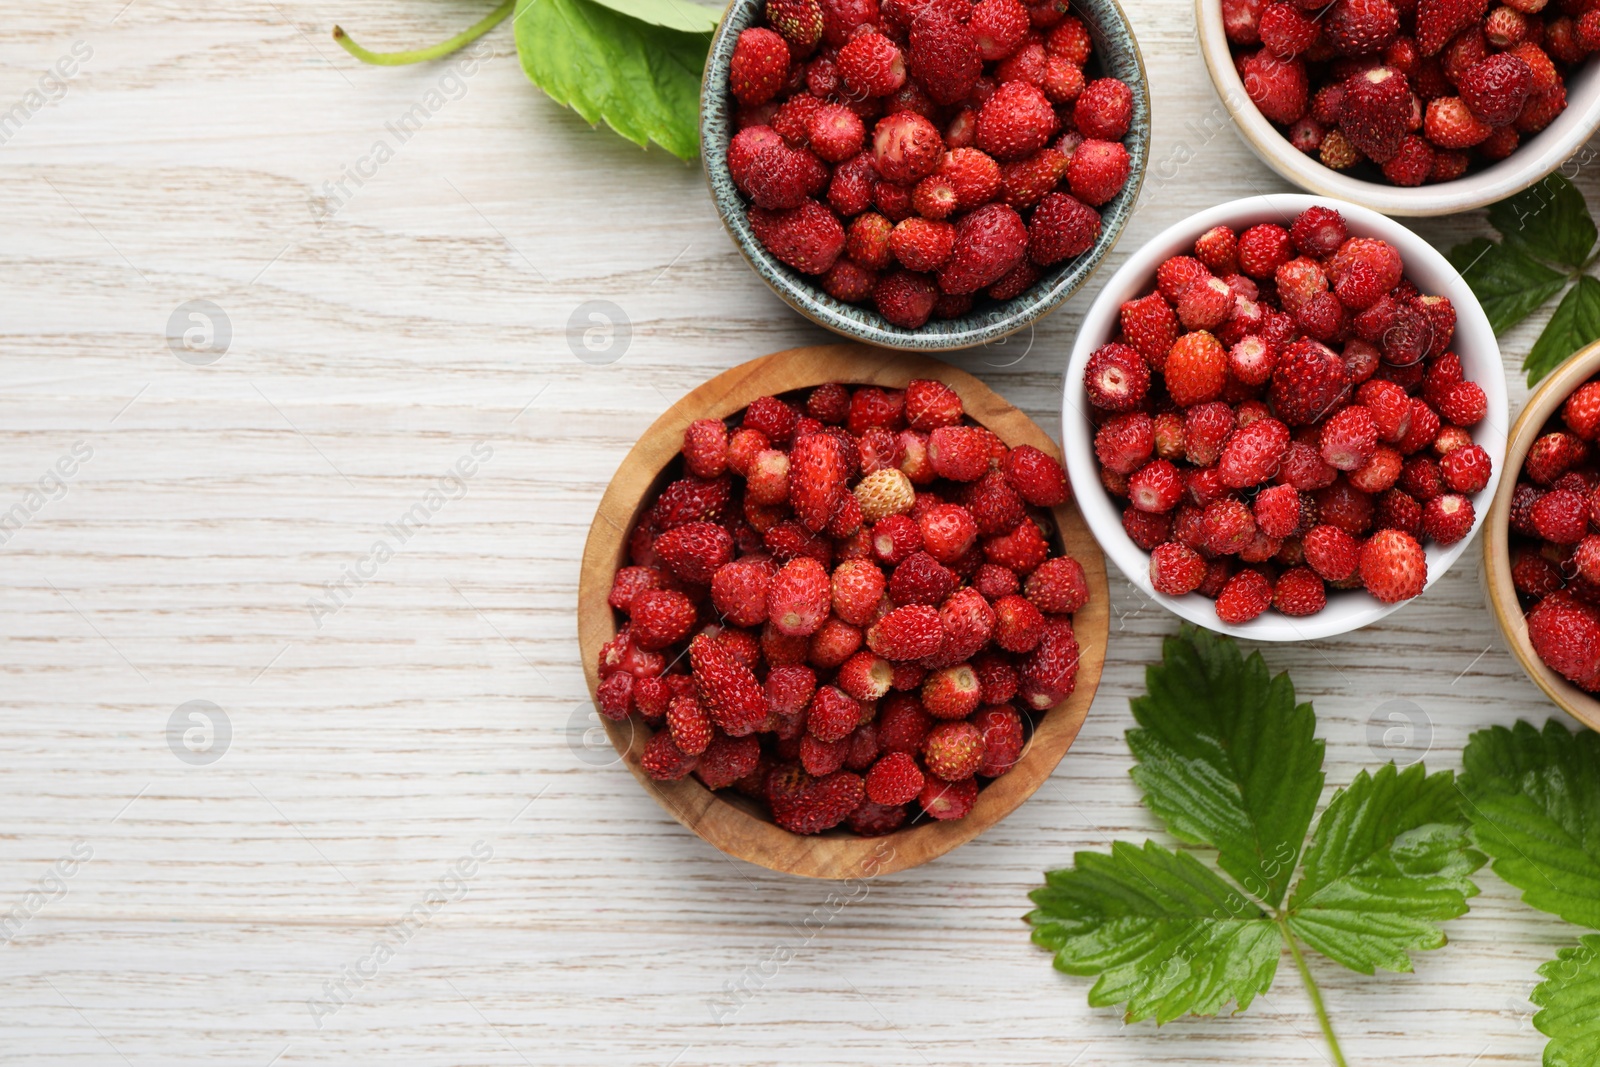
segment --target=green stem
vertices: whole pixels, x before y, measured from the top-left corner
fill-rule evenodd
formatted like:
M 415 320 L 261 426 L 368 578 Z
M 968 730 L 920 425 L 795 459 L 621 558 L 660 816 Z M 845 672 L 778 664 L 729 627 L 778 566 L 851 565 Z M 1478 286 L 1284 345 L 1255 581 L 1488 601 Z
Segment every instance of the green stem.
M 1319 1020 L 1321 1028 L 1337 1067 L 1348 1067 L 1334 1031 L 1318 986 L 1310 971 L 1306 960 L 1286 921 L 1281 918 L 1276 921 L 1288 946 Z
M 380 53 L 371 51 L 353 41 L 337 24 L 332 31 L 334 39 L 350 54 L 367 64 L 394 66 L 411 64 L 441 58 L 480 38 L 509 16 L 514 10 L 516 0 L 505 0 L 486 17 L 463 32 L 431 47 L 408 51 Z

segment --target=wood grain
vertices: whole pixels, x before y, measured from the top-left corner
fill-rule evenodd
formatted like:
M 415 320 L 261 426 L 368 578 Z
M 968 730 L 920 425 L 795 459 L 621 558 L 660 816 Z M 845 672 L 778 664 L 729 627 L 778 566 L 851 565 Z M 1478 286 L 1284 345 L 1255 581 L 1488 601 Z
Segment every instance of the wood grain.
M 1031 800 L 975 841 L 830 910 L 837 889 L 728 858 L 680 826 L 623 772 L 589 705 L 574 617 L 581 552 L 596 508 L 621 460 L 661 412 L 713 375 L 767 352 L 832 340 L 788 311 L 747 268 L 720 229 L 698 170 L 593 129 L 528 86 L 503 30 L 487 39 L 494 53 L 392 158 L 319 224 L 324 190 L 444 75 L 446 68 L 362 69 L 327 38 L 335 20 L 373 48 L 403 48 L 444 38 L 483 14 L 479 0 L 206 1 L 4 5 L 0 102 L 18 101 L 78 39 L 95 50 L 64 92 L 1 146 L 0 503 L 6 511 L 79 439 L 96 455 L 0 549 L 0 916 L 10 913 L 80 839 L 95 853 L 0 951 L 0 1057 L 30 1067 L 370 1064 L 818 1064 L 1202 1067 L 1326 1065 L 1308 1002 L 1285 958 L 1276 988 L 1243 1016 L 1126 1027 L 1026 941 L 1027 891 L 1077 852 L 1164 835 L 1128 776 L 1128 702 L 1176 621 L 1111 575 L 1108 662 L 1072 751 Z M 1484 600 L 1474 550 L 1425 596 L 1368 631 L 1262 652 L 1317 708 L 1330 788 L 1393 756 L 1456 768 L 1469 733 L 1487 724 L 1560 715 L 1505 650 Z M 1312 959 L 1352 1064 L 1533 1067 L 1543 1043 L 1529 1021 L 1536 968 L 1575 936 L 1485 871 L 1471 911 L 1410 975 L 1359 976 Z M 1128 6 L 1153 84 L 1154 150 L 1140 205 L 1105 273 L 1165 226 L 1220 200 L 1288 188 L 1252 158 L 1218 112 L 1184 0 Z M 1030 335 L 949 357 L 1059 437 L 1060 375 L 1095 281 Z M 495 450 L 477 474 L 319 629 L 307 606 L 480 440 Z M 481 839 L 495 854 L 340 1011 L 319 1019 L 308 1008 Z M 231 348 L 209 367 L 180 362 L 163 336 L 176 307 L 204 297 L 232 320 Z M 174 710 L 203 698 L 230 716 L 232 746 L 209 767 L 180 762 L 165 737 Z M 615 363 L 584 362 L 567 323 L 593 299 L 623 308 L 632 337 Z M 1502 337 L 1514 404 L 1528 396 L 1518 367 L 1549 309 Z M 1489 231 L 1480 214 L 1414 225 L 1441 248 Z M 713 1010 L 739 982 L 742 1007 L 719 1024 Z M 1600 171 L 1580 169 L 1578 187 L 1600 205 Z
M 652 780 L 641 767 L 645 747 L 653 732 L 637 718 L 604 724 L 609 738 L 639 783 L 680 822 L 720 850 L 775 871 L 811 877 L 841 879 L 875 877 L 913 868 L 940 856 L 983 833 L 1033 795 L 1065 755 L 1082 726 L 1104 667 L 1109 611 L 1105 560 L 1075 503 L 1053 509 L 1058 548 L 1083 565 L 1091 600 L 1072 620 L 1081 651 L 1075 689 L 1067 699 L 1032 718 L 1035 725 L 1021 758 L 1005 775 L 983 787 L 970 815 L 960 820 L 914 824 L 878 838 L 864 838 L 841 830 L 807 838 L 776 827 L 762 811 L 727 792 L 713 793 L 693 777 L 667 782 Z M 967 415 L 1013 447 L 1031 445 L 1059 458 L 1060 450 L 1038 426 L 972 375 L 934 359 L 852 343 L 792 349 L 758 358 L 718 375 L 680 400 L 647 430 L 626 457 L 601 500 L 585 546 L 578 601 L 580 647 L 591 694 L 599 684 L 598 661 L 602 646 L 616 635 L 619 621 L 607 602 L 613 574 L 627 562 L 627 537 L 661 488 L 690 423 L 701 418 L 728 418 L 759 397 L 786 394 L 832 381 L 901 389 L 914 378 L 942 380 L 961 396 Z

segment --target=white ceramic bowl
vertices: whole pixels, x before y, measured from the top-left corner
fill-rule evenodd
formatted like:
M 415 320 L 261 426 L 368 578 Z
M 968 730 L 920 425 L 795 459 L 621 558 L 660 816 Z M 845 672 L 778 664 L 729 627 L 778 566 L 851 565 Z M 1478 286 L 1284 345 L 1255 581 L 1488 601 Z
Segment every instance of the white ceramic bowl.
M 1311 617 L 1291 618 L 1271 610 L 1241 627 L 1226 625 L 1217 618 L 1213 601 L 1198 594 L 1176 597 L 1155 592 L 1149 580 L 1149 554 L 1132 542 L 1121 524 L 1121 505 L 1104 490 L 1093 448 L 1094 433 L 1083 378 L 1089 356 L 1117 332 L 1120 305 L 1153 289 L 1156 266 L 1172 255 L 1189 254 L 1195 239 L 1212 226 L 1227 225 L 1239 232 L 1255 223 L 1275 221 L 1285 226 L 1304 209 L 1318 203 L 1341 211 L 1352 236 L 1379 237 L 1394 246 L 1403 258 L 1406 274 L 1422 293 L 1448 296 L 1457 312 L 1457 326 L 1452 348 L 1460 357 L 1467 378 L 1480 384 L 1488 398 L 1488 416 L 1473 431 L 1473 438 L 1493 459 L 1494 473 L 1487 487 L 1473 498 L 1477 518 L 1471 535 L 1449 547 L 1426 546 L 1430 588 L 1464 552 L 1490 509 L 1504 466 L 1508 424 L 1508 403 L 1500 352 L 1487 318 L 1467 285 L 1439 251 L 1401 224 L 1359 205 L 1303 194 L 1271 194 L 1232 201 L 1195 214 L 1163 231 L 1131 256 L 1108 281 L 1089 308 L 1077 338 L 1066 373 L 1062 418 L 1063 451 L 1079 507 L 1104 551 L 1139 589 L 1152 599 L 1187 620 L 1216 631 L 1262 641 L 1300 641 L 1332 636 L 1367 626 L 1404 605 L 1385 605 L 1362 591 L 1330 591 L 1327 608 Z
M 1251 102 L 1237 71 L 1223 25 L 1220 0 L 1195 0 L 1195 13 L 1201 48 L 1212 81 L 1240 136 L 1262 161 L 1291 183 L 1316 194 L 1352 201 L 1392 216 L 1431 216 L 1457 213 L 1488 205 L 1526 189 L 1570 160 L 1600 127 L 1600 63 L 1588 62 L 1567 83 L 1568 107 L 1544 130 L 1521 144 L 1511 156 L 1449 182 L 1410 187 L 1361 180 L 1323 166 L 1318 160 L 1294 148 Z M 1563 169 L 1570 178 L 1596 155 L 1590 149 Z

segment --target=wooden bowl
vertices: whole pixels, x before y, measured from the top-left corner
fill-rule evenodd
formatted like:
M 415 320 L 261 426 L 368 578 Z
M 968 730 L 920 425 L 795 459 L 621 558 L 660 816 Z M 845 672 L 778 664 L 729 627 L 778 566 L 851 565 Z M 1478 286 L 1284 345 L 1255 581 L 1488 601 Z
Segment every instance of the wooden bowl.
M 1083 565 L 1091 593 L 1089 603 L 1073 618 L 1081 656 L 1074 693 L 1035 719 L 1034 733 L 1019 763 L 980 791 L 973 811 L 964 819 L 909 825 L 883 837 L 860 837 L 840 829 L 816 836 L 795 835 L 770 822 L 761 806 L 731 791 L 711 792 L 692 776 L 678 781 L 655 781 L 642 772 L 641 757 L 651 732 L 636 715 L 625 722 L 604 721 L 609 738 L 642 786 L 684 826 L 723 852 L 777 871 L 818 878 L 868 877 L 915 867 L 969 841 L 1016 809 L 1049 776 L 1078 734 L 1101 677 L 1108 633 L 1109 603 L 1105 562 L 1074 502 L 1053 509 L 1061 547 Z M 578 601 L 579 638 L 591 696 L 598 686 L 598 652 L 617 632 L 619 619 L 607 603 L 613 573 L 627 561 L 627 539 L 637 517 L 667 479 L 686 426 L 697 418 L 731 416 L 757 398 L 835 381 L 900 388 L 914 378 L 940 379 L 961 395 L 967 414 L 1013 446 L 1029 444 L 1059 458 L 1059 449 L 1035 423 L 971 375 L 933 359 L 851 343 L 797 348 L 758 358 L 720 374 L 678 401 L 644 433 L 621 465 L 601 501 L 583 554 Z
M 1593 729 L 1600 730 L 1600 701 L 1548 667 L 1532 647 L 1522 606 L 1511 576 L 1509 519 L 1511 502 L 1525 456 L 1547 421 L 1556 413 L 1571 393 L 1600 370 L 1600 341 L 1584 348 L 1546 379 L 1528 400 L 1511 432 L 1501 482 L 1484 526 L 1484 579 L 1490 605 L 1510 650 L 1531 679 L 1557 706 Z

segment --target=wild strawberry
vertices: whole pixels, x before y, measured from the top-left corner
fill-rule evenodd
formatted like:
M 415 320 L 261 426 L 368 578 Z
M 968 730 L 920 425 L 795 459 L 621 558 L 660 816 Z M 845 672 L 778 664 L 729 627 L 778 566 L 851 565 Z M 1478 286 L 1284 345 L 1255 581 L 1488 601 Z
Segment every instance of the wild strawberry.
M 1386 0 L 1337 0 L 1325 20 L 1323 29 L 1329 43 L 1335 50 L 1348 56 L 1365 56 L 1381 51 L 1393 41 L 1400 29 L 1400 16 L 1395 5 Z
M 694 522 L 667 531 L 655 539 L 654 550 L 674 576 L 687 583 L 695 585 L 708 585 L 717 568 L 731 560 L 733 548 L 731 537 L 724 527 L 710 522 Z
M 1320 30 L 1319 23 L 1294 4 L 1283 0 L 1267 3 L 1261 11 L 1258 28 L 1261 44 L 1275 57 L 1286 60 L 1305 52 L 1316 40 Z
M 890 805 L 907 803 L 915 799 L 922 789 L 924 777 L 914 758 L 906 752 L 890 752 L 879 759 L 868 772 L 865 779 L 866 794 L 874 803 Z
M 1292 124 L 1304 115 L 1308 107 L 1309 88 L 1305 66 L 1299 58 L 1281 59 L 1263 49 L 1240 57 L 1236 64 L 1239 75 L 1252 102 L 1270 121 L 1284 125 Z
M 1383 529 L 1374 534 L 1361 549 L 1359 571 L 1362 583 L 1369 593 L 1383 603 L 1397 603 L 1420 595 L 1427 582 L 1427 562 L 1422 547 L 1410 534 L 1394 529 Z
M 1179 337 L 1168 352 L 1164 369 L 1165 382 L 1172 400 L 1185 408 L 1217 399 L 1226 384 L 1228 366 L 1227 353 L 1214 336 L 1204 330 L 1197 330 Z
M 946 722 L 937 724 L 930 730 L 923 743 L 922 752 L 924 760 L 931 774 L 944 781 L 958 781 L 969 778 L 976 773 L 984 758 L 984 742 L 982 732 L 974 725 L 967 722 Z
M 944 639 L 944 632 L 937 610 L 929 605 L 917 603 L 904 605 L 890 612 L 869 628 L 867 634 L 867 644 L 872 651 L 889 660 L 916 660 L 935 653 Z
M 981 688 L 977 675 L 968 662 L 946 667 L 929 674 L 921 687 L 920 695 L 923 708 L 936 719 L 951 720 L 963 719 L 978 706 Z
M 1101 231 L 1101 219 L 1099 213 L 1075 197 L 1061 193 L 1051 192 L 1044 196 L 1036 208 L 1028 224 L 1029 246 L 1028 253 L 1034 263 L 1046 267 L 1089 251 L 1098 239 Z
M 840 689 L 830 684 L 818 688 L 807 709 L 806 716 L 806 731 L 820 741 L 831 742 L 841 740 L 850 734 L 860 722 L 862 714 L 861 705 Z
M 709 637 L 701 635 L 691 642 L 689 651 L 693 674 L 701 703 L 715 724 L 731 736 L 746 736 L 759 728 L 766 718 L 765 694 L 751 670 L 737 661 L 728 650 Z
M 1119 315 L 1121 327 L 1130 344 L 1157 370 L 1163 369 L 1166 356 L 1177 336 L 1178 324 L 1172 308 L 1159 292 L 1152 292 L 1140 298 L 1122 304 Z
M 1423 510 L 1422 522 L 1425 533 L 1432 540 L 1442 545 L 1451 545 L 1465 538 L 1471 531 L 1475 521 L 1475 509 L 1467 497 L 1454 493 L 1441 495 L 1427 502 Z
M 1290 443 L 1290 433 L 1287 426 L 1275 419 L 1264 418 L 1234 432 L 1227 440 L 1218 463 L 1218 473 L 1223 485 L 1237 489 L 1259 485 L 1274 477 L 1279 469 Z
M 1114 342 L 1102 346 L 1091 355 L 1085 371 L 1085 383 L 1091 404 L 1109 411 L 1128 411 L 1140 406 L 1148 390 L 1150 379 L 1148 366 L 1138 352 L 1128 345 Z
M 1229 497 L 1213 501 L 1205 506 L 1202 528 L 1203 544 L 1213 555 L 1229 555 L 1236 554 L 1253 540 L 1257 531 L 1253 515 L 1248 505 L 1235 498 Z
M 992 284 L 1021 262 L 1027 254 L 1027 229 L 1015 210 L 1005 205 L 991 203 L 978 208 L 965 216 L 956 224 L 955 252 L 939 273 L 939 288 L 948 293 L 959 294 L 975 292 Z
M 1299 214 L 1293 222 L 1289 232 L 1290 239 L 1301 254 L 1318 259 L 1330 256 L 1343 245 L 1348 236 L 1344 220 L 1337 210 L 1320 205 L 1314 205 Z
M 978 797 L 978 785 L 975 777 L 968 777 L 959 781 L 946 781 L 934 776 L 929 776 L 918 799 L 919 804 L 927 815 L 936 820 L 943 821 L 964 818 L 972 811 Z
M 1028 32 L 1027 9 L 1017 0 L 981 0 L 972 9 L 968 23 L 982 59 L 991 62 L 1001 60 L 1011 55 Z
M 1322 424 L 1319 437 L 1320 452 L 1324 461 L 1336 469 L 1343 471 L 1354 471 L 1366 465 L 1376 453 L 1378 434 L 1377 425 L 1370 412 L 1360 405 L 1350 405 L 1338 411 Z
M 750 28 L 741 32 L 736 42 L 729 69 L 730 90 L 742 105 L 749 107 L 761 105 L 772 99 L 786 84 L 790 60 L 789 48 L 782 36 L 772 30 L 763 28 Z
M 1330 582 L 1342 582 L 1356 572 L 1360 561 L 1360 545 L 1349 533 L 1332 525 L 1325 524 L 1315 527 L 1302 539 L 1306 563 L 1322 578 Z
M 820 563 L 810 557 L 801 557 L 788 562 L 773 576 L 768 590 L 767 614 L 779 632 L 789 636 L 805 636 L 816 632 L 827 618 L 831 604 L 831 586 L 827 572 Z
M 658 650 L 686 638 L 692 630 L 697 618 L 697 613 L 693 602 L 681 592 L 657 589 L 644 591 L 635 596 L 630 609 L 632 633 L 640 648 L 650 651 Z
M 1308 567 L 1297 567 L 1289 570 L 1280 576 L 1273 589 L 1272 604 L 1280 613 L 1290 617 L 1303 617 L 1316 614 L 1326 606 L 1327 598 L 1323 580 Z
M 694 696 L 686 695 L 673 698 L 666 714 L 666 724 L 673 742 L 684 755 L 697 756 L 704 752 L 713 739 L 714 731 L 712 724 L 704 709 Z
M 1468 69 L 1457 82 L 1462 101 L 1478 120 L 1492 127 L 1503 127 L 1515 120 L 1532 90 L 1533 73 L 1526 61 L 1511 54 L 1501 53 L 1486 57 Z
M 791 210 L 768 211 L 757 206 L 752 207 L 749 215 L 752 231 L 760 242 L 781 261 L 804 274 L 822 274 L 831 266 L 843 250 L 845 239 L 843 226 L 830 210 L 814 200 L 806 199 Z
M 908 70 L 935 103 L 947 105 L 958 103 L 967 98 L 982 71 L 982 58 L 973 31 L 961 21 L 930 11 L 917 18 L 909 29 Z
M 1024 659 L 1020 674 L 1019 697 L 1032 709 L 1042 711 L 1052 707 L 1073 692 L 1080 657 L 1078 644 L 1070 626 L 1053 625 L 1047 627 L 1037 647 Z
M 1024 520 L 1010 533 L 983 541 L 983 556 L 990 562 L 997 563 L 1007 567 L 1020 575 L 1028 574 L 1048 558 L 1050 549 L 1036 525 L 1030 520 Z
M 1046 145 L 1059 127 L 1059 122 L 1046 95 L 1035 86 L 1018 80 L 1003 83 L 979 109 L 975 138 L 979 148 L 998 160 L 1015 160 L 1031 155 Z
M 1592 690 L 1600 677 L 1600 615 L 1595 608 L 1579 601 L 1566 592 L 1556 592 L 1546 597 L 1526 616 L 1530 641 L 1543 660 L 1555 671 Z
M 1245 568 L 1228 579 L 1216 598 L 1215 609 L 1219 620 L 1228 625 L 1241 625 L 1254 619 L 1266 611 L 1273 601 L 1273 588 L 1268 579 L 1257 570 Z
M 1074 125 L 1086 138 L 1114 142 L 1120 141 L 1126 136 L 1132 120 L 1133 94 L 1129 86 L 1118 78 L 1105 77 L 1089 82 L 1078 96 L 1073 111 Z
M 888 38 L 876 32 L 865 32 L 853 36 L 840 48 L 836 61 L 839 73 L 845 84 L 856 93 L 868 97 L 885 96 L 900 88 L 906 81 L 906 66 L 904 57 L 899 48 Z
M 1240 267 L 1244 274 L 1252 278 L 1264 279 L 1273 277 L 1277 269 L 1292 258 L 1293 250 L 1289 232 L 1281 226 L 1271 223 L 1262 223 L 1248 228 L 1239 237 L 1239 253 Z
M 654 780 L 670 781 L 685 778 L 694 770 L 698 762 L 697 757 L 683 752 L 675 745 L 669 731 L 659 731 L 650 738 L 641 757 L 641 766 L 647 776 Z
M 1354 487 L 1364 493 L 1373 494 L 1382 492 L 1394 486 L 1398 480 L 1403 468 L 1403 459 L 1396 450 L 1379 445 L 1368 463 L 1348 473 L 1348 479 Z
M 1483 19 L 1488 0 L 1418 0 L 1416 9 L 1417 45 L 1422 55 L 1429 56 L 1437 54 L 1457 32 Z
M 643 592 L 663 588 L 664 577 L 660 570 L 653 567 L 637 566 L 626 566 L 619 569 L 613 577 L 613 584 L 608 596 L 608 603 L 613 609 L 628 612 L 635 597 Z
M 1452 149 L 1464 149 L 1478 144 L 1486 139 L 1492 131 L 1491 127 L 1476 117 L 1460 97 L 1441 97 L 1428 102 L 1424 122 L 1424 132 L 1428 139 L 1441 148 Z
M 1347 371 L 1340 357 L 1324 345 L 1311 341 L 1298 341 L 1284 347 L 1273 376 L 1270 394 L 1272 404 L 1281 419 L 1292 426 L 1314 423 L 1326 416 L 1345 395 L 1348 388 Z
M 1539 538 L 1560 545 L 1577 544 L 1587 534 L 1589 521 L 1589 506 L 1583 495 L 1569 490 L 1553 490 L 1537 500 L 1529 510 L 1529 522 Z
M 1452 451 L 1439 461 L 1440 474 L 1445 485 L 1452 490 L 1469 495 L 1482 491 L 1487 485 L 1492 473 L 1492 460 L 1481 446 L 1472 445 Z
M 1588 448 L 1583 440 L 1573 434 L 1558 431 L 1540 435 L 1530 448 L 1523 467 L 1523 474 L 1538 485 L 1549 486 L 1568 471 L 1580 464 L 1587 458 Z
M 1068 182 L 1073 196 L 1089 205 L 1099 207 L 1109 202 L 1123 189 L 1130 173 L 1130 157 L 1122 142 L 1088 139 L 1079 145 L 1071 157 L 1068 172 Z
M 1089 597 L 1087 579 L 1082 566 L 1073 557 L 1061 556 L 1046 561 L 1033 570 L 1024 583 L 1024 595 L 1042 612 L 1052 615 L 1073 614 L 1082 609 Z
M 866 795 L 862 779 L 856 774 L 842 770 L 823 777 L 813 776 L 798 765 L 776 767 L 768 776 L 766 794 L 775 822 L 781 827 L 797 834 L 814 834 L 838 825 L 859 807 Z
M 1002 468 L 1005 479 L 1028 503 L 1038 507 L 1054 507 L 1065 502 L 1069 494 L 1065 472 L 1059 461 L 1032 445 L 1022 445 L 1010 450 L 1002 461 Z

